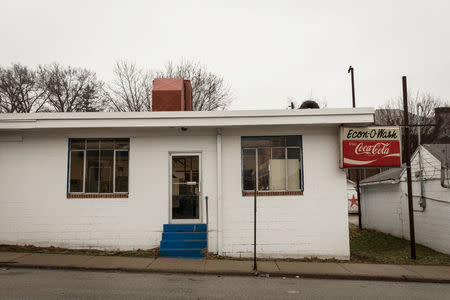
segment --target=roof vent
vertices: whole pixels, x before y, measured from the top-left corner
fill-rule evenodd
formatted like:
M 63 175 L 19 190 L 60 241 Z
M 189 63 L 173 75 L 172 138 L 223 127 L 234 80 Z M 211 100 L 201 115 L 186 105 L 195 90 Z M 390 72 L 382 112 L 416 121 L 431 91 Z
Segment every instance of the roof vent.
M 305 101 L 301 104 L 299 108 L 302 109 L 316 109 L 320 108 L 318 103 L 312 100 L 307 100 Z

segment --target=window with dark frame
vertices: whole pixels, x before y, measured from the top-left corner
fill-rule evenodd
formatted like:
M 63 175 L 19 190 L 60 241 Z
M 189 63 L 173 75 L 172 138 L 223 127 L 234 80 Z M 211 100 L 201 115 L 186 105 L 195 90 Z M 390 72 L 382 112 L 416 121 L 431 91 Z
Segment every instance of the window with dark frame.
M 69 193 L 84 193 L 88 194 L 95 193 L 103 194 L 124 193 L 128 193 L 129 146 L 129 138 L 81 139 L 77 138 L 69 139 L 69 185 L 68 189 Z
M 253 136 L 241 137 L 242 159 L 242 177 L 243 191 L 253 191 L 256 183 L 259 191 L 303 191 L 302 180 L 303 173 L 302 170 L 302 137 L 299 135 L 290 135 L 288 136 Z

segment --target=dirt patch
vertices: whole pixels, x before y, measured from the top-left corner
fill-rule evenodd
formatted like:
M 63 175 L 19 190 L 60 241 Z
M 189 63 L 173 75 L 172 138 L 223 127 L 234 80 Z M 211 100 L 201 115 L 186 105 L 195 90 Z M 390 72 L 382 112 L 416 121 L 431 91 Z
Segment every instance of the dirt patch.
M 57 247 L 49 246 L 51 247 L 39 247 L 32 245 L 0 245 L 0 251 L 5 252 L 19 252 L 36 253 L 59 254 L 85 255 L 100 256 L 115 256 L 138 257 L 144 257 L 157 258 L 159 255 L 159 247 L 150 249 L 141 249 L 126 251 L 108 251 L 92 249 L 69 249 Z

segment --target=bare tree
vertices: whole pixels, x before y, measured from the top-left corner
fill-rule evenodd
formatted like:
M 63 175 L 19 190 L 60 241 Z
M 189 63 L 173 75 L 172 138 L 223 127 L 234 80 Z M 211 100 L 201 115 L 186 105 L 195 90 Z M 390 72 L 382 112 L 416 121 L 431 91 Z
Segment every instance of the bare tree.
M 435 108 L 449 105 L 449 103 L 438 98 L 428 93 L 413 93 L 408 90 L 408 105 L 410 124 L 417 125 L 425 125 L 420 127 L 421 135 L 421 143 L 428 143 L 432 142 L 433 136 L 435 119 L 434 118 Z M 402 97 L 389 101 L 384 105 L 375 111 L 375 125 L 400 125 L 404 124 L 403 115 L 403 100 Z M 418 145 L 418 127 L 413 125 L 410 129 L 412 146 L 411 151 L 414 151 Z
M 110 110 L 117 111 L 151 111 L 152 82 L 153 78 L 152 73 L 144 70 L 138 67 L 133 63 L 125 61 L 117 61 L 113 71 L 113 80 L 105 89 L 104 94 L 110 106 Z
M 222 77 L 209 71 L 198 62 L 184 60 L 177 64 L 170 62 L 167 63 L 163 71 L 157 73 L 157 77 L 176 78 L 183 78 L 191 81 L 193 101 L 193 110 L 202 111 L 225 110 L 231 103 L 232 98 L 231 96 L 230 87 L 227 85 Z
M 4 68 L 0 67 L 0 112 L 11 113 L 17 112 L 20 113 L 39 112 L 43 108 L 46 98 L 46 96 L 38 81 L 38 77 L 35 71 L 19 64 L 13 64 L 8 68 Z
M 40 82 L 47 98 L 46 110 L 60 112 L 86 112 L 101 111 L 105 109 L 102 97 L 102 89 L 103 83 L 97 79 L 95 73 L 86 69 L 80 68 L 66 67 L 56 63 L 46 66 L 39 66 L 38 71 Z

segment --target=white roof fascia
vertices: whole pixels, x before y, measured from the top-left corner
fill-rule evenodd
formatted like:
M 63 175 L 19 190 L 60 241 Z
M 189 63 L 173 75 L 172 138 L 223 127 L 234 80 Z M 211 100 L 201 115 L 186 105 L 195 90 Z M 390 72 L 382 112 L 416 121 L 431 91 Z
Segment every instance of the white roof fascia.
M 275 125 L 313 125 L 340 124 L 367 125 L 374 122 L 374 108 L 341 108 L 329 109 L 324 109 L 285 110 L 226 111 L 158 112 L 109 112 L 87 113 L 54 113 L 0 114 L 0 129 L 39 129 L 62 128 L 108 128 L 125 127 L 129 128 L 150 127 L 217 127 L 240 126 Z

